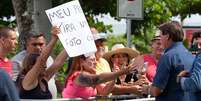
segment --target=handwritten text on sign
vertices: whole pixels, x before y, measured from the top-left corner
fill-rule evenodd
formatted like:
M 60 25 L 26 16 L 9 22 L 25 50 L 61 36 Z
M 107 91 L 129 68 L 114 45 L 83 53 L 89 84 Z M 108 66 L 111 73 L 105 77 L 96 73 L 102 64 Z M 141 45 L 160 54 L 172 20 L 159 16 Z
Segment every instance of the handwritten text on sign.
M 83 12 L 78 0 L 75 0 L 61 5 L 51 9 L 45 11 L 49 19 L 52 24 L 58 26 L 61 30 L 61 34 L 59 34 L 59 38 L 61 41 L 69 56 L 72 57 L 77 56 L 82 54 L 91 53 L 96 51 L 96 47 L 89 27 Z

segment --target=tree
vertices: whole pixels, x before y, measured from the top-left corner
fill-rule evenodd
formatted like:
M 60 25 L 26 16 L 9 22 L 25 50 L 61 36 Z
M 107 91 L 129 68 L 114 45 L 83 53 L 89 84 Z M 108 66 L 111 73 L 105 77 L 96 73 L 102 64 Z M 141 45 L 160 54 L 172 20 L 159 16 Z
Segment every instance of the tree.
M 16 19 L 17 21 L 18 30 L 20 34 L 19 39 L 19 41 L 21 49 L 24 49 L 24 43 L 25 37 L 30 33 L 28 32 L 33 31 L 37 33 L 40 32 L 45 33 L 49 33 L 50 29 L 50 24 L 46 15 L 45 14 L 45 9 L 51 8 L 51 3 L 47 1 L 50 1 L 48 0 L 12 0 L 13 5 L 15 12 Z
M 181 17 L 181 21 L 183 21 L 185 17 L 186 18 L 188 16 L 190 16 L 190 14 L 197 14 L 195 13 L 201 14 L 200 6 L 201 4 L 201 0 L 164 0 L 164 2 L 165 2 L 167 6 L 170 10 L 172 12 L 173 16 L 177 16 L 180 15 Z
M 151 29 L 155 29 L 157 25 L 158 25 L 163 22 L 168 20 L 173 16 L 180 15 L 182 20 L 187 16 L 190 14 L 194 14 L 197 13 L 201 14 L 200 6 L 201 2 L 201 0 L 144 0 L 144 20 L 140 21 L 133 21 L 132 24 L 132 34 L 135 34 L 135 36 L 140 37 L 145 37 L 144 39 L 146 43 L 149 41 L 149 37 L 153 35 L 152 33 L 150 36 L 149 32 Z M 117 0 L 79 0 L 85 14 L 90 25 L 91 26 L 99 27 L 98 28 L 99 30 L 104 32 L 105 31 L 111 31 L 111 26 L 104 26 L 104 22 L 100 22 L 96 19 L 93 19 L 93 16 L 101 14 L 105 14 L 110 13 L 110 15 L 118 19 L 116 16 Z M 15 13 L 17 18 L 17 24 L 19 28 L 19 32 L 24 33 L 29 30 L 32 29 L 32 25 L 34 22 L 32 19 L 31 21 L 32 13 L 29 12 L 33 9 L 32 5 L 34 0 L 12 0 L 14 9 L 15 9 Z M 8 7 L 11 7 L 11 1 L 7 0 L 1 0 L 0 6 L 0 10 L 1 14 L 0 13 L 0 18 L 5 17 L 9 17 L 9 15 L 14 15 L 13 10 Z M 53 7 L 54 6 L 56 6 L 72 0 L 52 0 Z M 37 0 L 41 2 L 43 1 L 41 0 Z
M 112 26 L 110 25 L 104 25 L 104 23 L 100 21 L 97 20 L 99 19 L 94 19 L 94 16 L 101 14 L 101 15 L 104 14 L 110 13 L 113 16 L 115 16 L 116 12 L 116 8 L 113 7 L 116 7 L 116 0 L 79 0 L 80 3 L 84 13 L 85 13 L 85 15 L 89 24 L 89 26 L 94 27 L 98 29 L 98 31 L 103 32 L 108 32 L 106 31 L 112 32 Z M 57 6 L 64 3 L 65 3 L 73 0 L 52 0 L 52 4 L 53 6 Z
M 144 0 L 144 19 L 140 21 L 132 21 L 132 34 L 136 35 L 134 36 L 144 37 L 145 42 L 148 43 L 150 36 L 147 34 L 150 29 L 152 29 L 156 28 L 157 25 L 168 20 L 169 20 L 172 15 L 172 14 L 167 6 L 164 1 L 160 0 Z M 114 17 L 118 20 L 119 18 L 116 17 L 117 5 L 117 0 L 79 0 L 81 4 L 86 16 L 91 17 L 95 16 L 95 15 L 111 13 L 109 14 Z M 72 1 L 70 0 L 59 0 L 59 3 L 58 0 L 53 0 L 53 6 L 55 6 L 61 4 L 65 2 Z
M 20 41 L 19 42 L 22 48 L 24 48 L 24 39 L 27 33 L 29 33 L 29 32 L 32 28 L 33 21 L 32 18 L 33 4 L 32 0 L 12 0 L 13 7 L 14 9 L 17 22 L 18 30 L 20 34 L 19 39 Z
M 140 38 L 141 37 L 145 37 L 143 38 L 146 44 L 148 44 L 148 41 L 149 43 L 151 37 L 156 33 L 154 32 L 150 33 L 151 30 L 156 29 L 157 26 L 162 23 L 166 21 L 170 20 L 170 19 L 172 15 L 171 11 L 169 9 L 164 1 L 160 0 L 145 0 L 144 3 L 144 19 L 142 20 L 136 20 L 132 21 L 132 33 L 136 35 L 135 36 Z
M 0 16 L 1 20 L 3 17 L 11 18 L 9 17 L 14 16 L 14 10 L 12 5 L 12 1 L 10 0 L 1 0 L 0 5 L 0 13 L 1 11 Z

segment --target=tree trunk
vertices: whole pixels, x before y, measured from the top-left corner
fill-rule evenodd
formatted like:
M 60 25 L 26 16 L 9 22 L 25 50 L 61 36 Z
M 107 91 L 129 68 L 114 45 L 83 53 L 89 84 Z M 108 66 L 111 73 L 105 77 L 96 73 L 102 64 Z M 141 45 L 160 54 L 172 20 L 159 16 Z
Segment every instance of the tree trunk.
M 19 34 L 19 44 L 21 49 L 24 49 L 24 45 L 25 43 L 24 39 L 27 34 L 29 33 L 32 28 L 33 21 L 32 19 L 33 5 L 32 7 L 33 3 L 32 0 L 12 0 L 13 7 L 14 9 L 17 22 L 17 26 Z
M 12 0 L 13 7 L 14 9 L 17 22 L 17 26 L 19 33 L 19 41 L 20 49 L 24 49 L 25 41 L 24 41 L 26 36 L 28 35 L 30 31 L 33 31 L 37 33 L 37 32 L 41 32 L 46 34 L 50 32 L 50 28 L 51 26 L 47 16 L 46 17 L 45 10 L 51 8 L 52 4 L 50 0 Z

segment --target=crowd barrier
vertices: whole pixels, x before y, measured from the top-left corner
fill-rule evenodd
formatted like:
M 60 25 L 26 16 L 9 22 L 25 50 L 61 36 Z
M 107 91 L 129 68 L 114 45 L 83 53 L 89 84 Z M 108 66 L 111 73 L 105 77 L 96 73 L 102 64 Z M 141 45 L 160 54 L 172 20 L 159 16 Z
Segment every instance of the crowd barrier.
M 87 100 L 90 101 L 155 101 L 155 98 L 140 98 L 134 95 L 113 95 L 111 96 L 101 96 L 91 97 Z M 82 101 L 87 99 L 75 98 L 71 99 L 67 98 L 59 98 L 57 99 L 45 99 L 47 100 L 37 99 L 38 100 L 34 99 L 21 99 L 21 101 Z

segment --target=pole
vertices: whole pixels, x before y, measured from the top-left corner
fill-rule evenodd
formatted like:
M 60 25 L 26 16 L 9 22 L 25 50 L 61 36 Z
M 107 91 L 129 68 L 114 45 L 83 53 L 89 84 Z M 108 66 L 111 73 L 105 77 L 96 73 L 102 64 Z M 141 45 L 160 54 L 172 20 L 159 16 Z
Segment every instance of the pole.
M 127 47 L 131 48 L 131 43 L 132 45 L 131 40 L 131 19 L 127 19 L 127 28 L 126 26 L 127 32 Z

